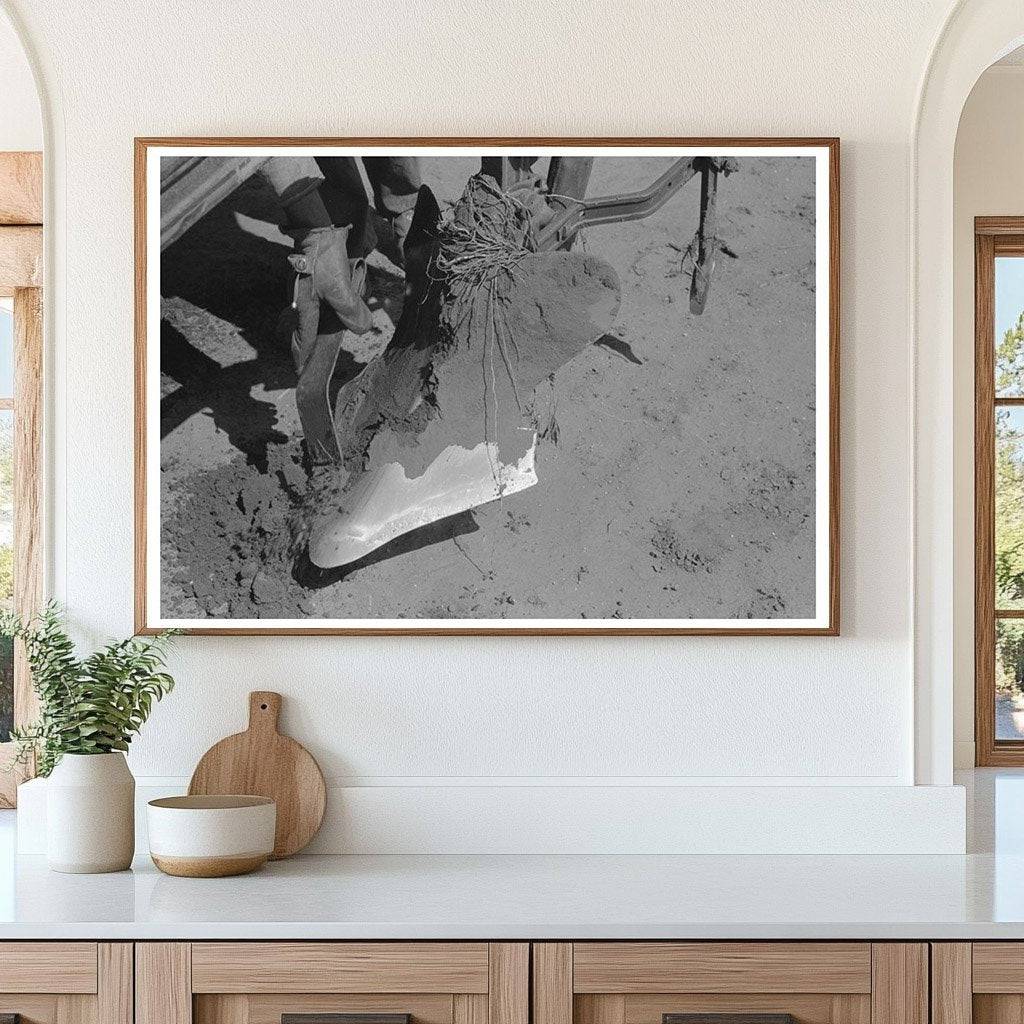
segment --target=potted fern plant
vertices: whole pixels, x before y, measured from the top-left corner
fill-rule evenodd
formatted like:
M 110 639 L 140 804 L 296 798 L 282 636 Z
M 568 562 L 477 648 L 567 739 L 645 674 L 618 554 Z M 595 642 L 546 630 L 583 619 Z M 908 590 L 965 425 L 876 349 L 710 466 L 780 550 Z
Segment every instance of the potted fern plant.
M 12 733 L 21 763 L 34 757 L 37 774 L 47 777 L 47 859 L 51 870 L 76 873 L 107 872 L 128 869 L 134 854 L 134 779 L 123 756 L 133 736 L 149 717 L 154 703 L 173 689 L 173 678 L 163 670 L 168 642 L 174 631 L 149 638 L 134 637 L 111 643 L 80 659 L 55 603 L 50 603 L 39 615 L 25 623 L 10 611 L 0 615 L 0 634 L 22 641 L 39 703 L 39 720 Z

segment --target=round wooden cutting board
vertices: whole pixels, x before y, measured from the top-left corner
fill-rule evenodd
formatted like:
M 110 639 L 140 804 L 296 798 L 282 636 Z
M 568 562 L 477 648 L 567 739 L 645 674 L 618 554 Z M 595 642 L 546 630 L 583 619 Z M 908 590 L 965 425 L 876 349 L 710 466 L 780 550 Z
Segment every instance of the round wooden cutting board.
M 190 795 L 239 794 L 268 797 L 275 800 L 277 807 L 275 842 L 272 859 L 280 859 L 298 853 L 313 839 L 320 827 L 325 812 L 326 792 L 323 776 L 315 759 L 296 741 L 278 732 L 278 721 L 282 703 L 282 695 L 272 692 L 252 692 L 249 697 L 249 723 L 246 731 L 229 736 L 215 744 L 200 760 L 193 774 L 188 791 Z

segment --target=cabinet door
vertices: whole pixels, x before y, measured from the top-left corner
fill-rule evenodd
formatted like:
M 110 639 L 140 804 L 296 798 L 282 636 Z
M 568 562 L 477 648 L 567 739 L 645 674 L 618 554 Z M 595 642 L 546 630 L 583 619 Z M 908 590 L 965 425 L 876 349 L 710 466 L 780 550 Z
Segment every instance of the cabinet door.
M 817 943 L 611 942 L 603 943 L 537 943 L 533 949 L 533 1024 L 708 1024 L 706 1015 L 715 1015 L 714 1024 L 928 1024 L 928 953 L 926 944 Z
M 528 1024 L 529 990 L 529 946 L 524 943 L 458 943 L 424 942 L 383 943 L 257 942 L 214 942 L 206 943 L 138 943 L 136 950 L 136 1024 Z
M 1024 1020 L 1024 942 L 977 942 L 973 943 L 932 943 L 932 1010 L 933 1024 L 1008 1024 Z
M 132 944 L 126 943 L 61 942 L 0 942 L 0 1019 L 23 1024 L 132 1024 Z

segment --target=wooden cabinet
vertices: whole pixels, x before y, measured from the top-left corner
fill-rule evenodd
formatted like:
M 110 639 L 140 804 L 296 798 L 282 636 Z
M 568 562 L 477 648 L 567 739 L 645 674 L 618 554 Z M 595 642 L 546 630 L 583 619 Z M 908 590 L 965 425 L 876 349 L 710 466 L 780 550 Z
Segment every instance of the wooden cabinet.
M 684 1015 L 732 1015 L 713 1024 L 973 1024 L 1019 1024 L 1024 1018 L 1024 943 L 945 944 L 844 942 L 256 942 L 0 943 L 0 1015 L 19 1014 L 22 1024 L 709 1024 Z M 324 1015 L 350 1015 L 325 1022 Z
M 533 946 L 533 1024 L 692 1024 L 685 1019 L 673 1023 L 668 1015 L 735 1014 L 735 1024 L 783 1024 L 779 1015 L 791 1015 L 796 1024 L 928 1024 L 928 948 L 924 943 L 645 942 L 605 943 L 538 943 Z
M 409 1015 L 410 1024 L 529 1024 L 529 945 L 525 943 L 445 942 L 347 943 L 290 942 L 268 943 L 211 942 L 207 943 L 139 943 L 136 948 L 136 1024 L 281 1024 L 282 1016 L 337 1014 Z
M 0 1016 L 13 1015 L 23 1024 L 132 1024 L 133 946 L 128 943 L 61 942 L 0 942 Z

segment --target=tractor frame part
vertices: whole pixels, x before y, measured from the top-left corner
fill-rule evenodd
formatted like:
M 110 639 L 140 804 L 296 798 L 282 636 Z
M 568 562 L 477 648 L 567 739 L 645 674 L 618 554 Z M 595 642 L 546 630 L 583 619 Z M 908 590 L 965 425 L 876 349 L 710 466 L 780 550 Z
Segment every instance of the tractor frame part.
M 710 164 L 702 170 L 699 223 L 694 242 L 696 253 L 693 257 L 693 269 L 690 291 L 690 312 L 698 316 L 704 312 L 715 263 L 718 245 L 717 236 L 717 190 L 719 169 Z
M 556 156 L 551 158 L 547 179 L 547 196 L 550 205 L 562 208 L 543 228 L 537 238 L 538 252 L 570 248 L 579 232 L 587 228 L 642 219 L 658 211 L 698 173 L 701 179 L 699 224 L 688 251 L 693 263 L 690 291 L 690 312 L 696 315 L 704 313 L 716 260 L 717 242 L 717 195 L 719 174 L 728 175 L 738 168 L 734 159 L 706 156 L 678 158 L 660 177 L 644 189 L 601 197 L 585 198 L 594 157 Z M 491 176 L 502 190 L 514 191 L 531 183 L 534 158 L 519 156 L 484 156 L 481 161 L 481 172 Z
M 573 198 L 558 194 L 552 195 L 553 203 L 565 205 L 563 211 L 547 224 L 537 240 L 538 249 L 542 251 L 562 247 L 584 228 L 636 220 L 649 216 L 663 207 L 674 194 L 700 171 L 699 161 L 706 158 L 687 157 L 678 160 L 648 187 L 637 191 L 592 198 Z
M 180 237 L 188 229 L 260 169 L 271 157 L 226 157 L 193 156 L 189 157 L 162 157 L 160 182 L 160 249 L 165 249 Z
M 591 198 L 583 197 L 593 158 L 553 157 L 548 181 L 550 201 L 564 207 L 543 229 L 536 240 L 539 251 L 570 247 L 578 233 L 585 228 L 642 219 L 658 211 L 698 173 L 701 177 L 700 210 L 698 228 L 688 250 L 693 263 L 690 291 L 690 312 L 701 315 L 705 308 L 719 245 L 717 237 L 717 195 L 719 174 L 727 176 L 739 167 L 732 158 L 700 156 L 679 159 L 648 187 L 634 192 Z M 575 195 L 559 191 L 552 182 L 566 174 L 562 165 L 578 162 L 586 164 L 583 188 Z

